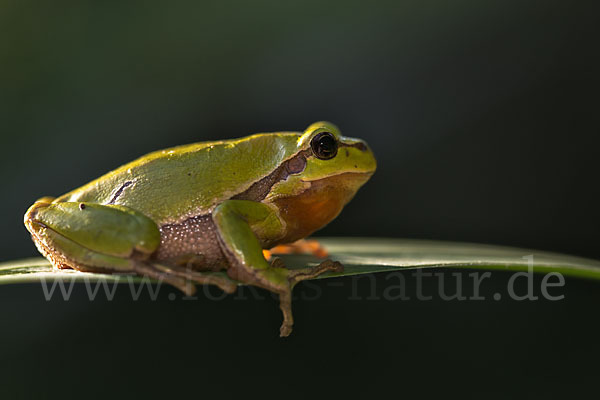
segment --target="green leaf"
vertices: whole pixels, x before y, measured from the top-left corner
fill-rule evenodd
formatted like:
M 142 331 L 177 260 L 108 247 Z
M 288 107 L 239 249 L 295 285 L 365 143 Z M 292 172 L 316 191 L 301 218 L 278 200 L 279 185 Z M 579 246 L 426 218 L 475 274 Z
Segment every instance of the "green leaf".
M 318 238 L 319 242 L 328 250 L 332 259 L 342 262 L 345 267 L 345 272 L 325 275 L 321 277 L 343 276 L 419 268 L 443 268 L 441 267 L 526 271 L 530 268 L 539 273 L 558 272 L 567 276 L 600 279 L 600 261 L 548 252 L 490 245 L 418 240 L 370 238 Z M 109 282 L 132 282 L 131 276 L 84 273 L 71 270 L 54 270 L 49 262 L 41 257 L 0 263 L 0 284 L 51 281 L 55 279 L 73 279 L 78 282 L 85 281 L 93 282 L 103 279 Z M 299 268 L 318 264 L 320 260 L 311 256 L 303 255 L 283 255 L 282 257 L 289 268 Z M 217 274 L 225 275 L 222 271 Z M 135 276 L 134 281 L 140 280 Z

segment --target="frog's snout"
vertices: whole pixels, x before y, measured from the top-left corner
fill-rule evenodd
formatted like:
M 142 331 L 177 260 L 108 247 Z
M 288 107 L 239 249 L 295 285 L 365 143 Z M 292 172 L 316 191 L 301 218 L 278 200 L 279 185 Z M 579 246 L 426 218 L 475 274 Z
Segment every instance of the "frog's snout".
M 361 141 L 357 143 L 356 143 L 355 147 L 361 151 L 364 152 L 368 151 L 369 149 L 366 143 L 367 142 Z
M 375 158 L 374 154 L 369 145 L 363 140 L 359 139 L 355 139 L 356 141 L 350 145 L 359 151 L 355 161 L 359 163 L 364 173 L 368 173 L 370 177 L 374 173 L 377 167 L 377 162 Z
M 38 222 L 37 215 L 40 210 L 49 206 L 55 198 L 49 197 L 44 197 L 37 200 L 27 211 L 24 216 L 24 223 L 29 232 L 33 234 L 34 227 L 32 223 Z

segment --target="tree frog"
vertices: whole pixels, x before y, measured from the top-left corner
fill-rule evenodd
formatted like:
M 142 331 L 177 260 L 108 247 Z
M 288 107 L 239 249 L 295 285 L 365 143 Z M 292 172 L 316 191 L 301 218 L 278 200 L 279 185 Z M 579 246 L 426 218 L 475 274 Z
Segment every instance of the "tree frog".
M 238 282 L 263 288 L 278 294 L 283 317 L 279 335 L 288 336 L 292 330 L 291 290 L 296 283 L 329 271 L 342 271 L 342 264 L 328 259 L 316 266 L 293 270 L 287 269 L 278 257 L 270 263 L 263 255 L 263 250 L 304 238 L 333 220 L 376 170 L 376 159 L 365 141 L 342 136 L 338 128 L 329 122 L 315 122 L 303 132 L 261 133 L 238 139 L 189 144 L 150 153 L 58 198 L 44 197 L 35 202 L 25 214 L 24 223 L 39 251 L 57 268 L 70 268 L 81 271 L 105 273 L 133 273 L 164 281 L 191 295 L 195 289 L 194 284 L 215 284 L 228 293 L 235 291 Z M 225 270 L 230 279 L 209 272 Z

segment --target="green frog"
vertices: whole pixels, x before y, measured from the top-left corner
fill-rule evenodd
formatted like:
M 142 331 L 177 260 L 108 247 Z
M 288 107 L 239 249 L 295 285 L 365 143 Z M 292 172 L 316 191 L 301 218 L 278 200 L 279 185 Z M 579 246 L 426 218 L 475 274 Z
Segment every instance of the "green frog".
M 191 295 L 196 288 L 188 282 L 217 285 L 227 293 L 235 292 L 238 282 L 266 289 L 278 294 L 283 317 L 279 335 L 288 336 L 292 330 L 291 292 L 296 283 L 330 271 L 340 272 L 344 267 L 338 262 L 328 259 L 313 267 L 288 270 L 278 257 L 268 262 L 262 250 L 297 241 L 308 236 L 334 219 L 376 170 L 376 159 L 364 140 L 341 136 L 340 129 L 328 122 L 315 122 L 303 132 L 260 133 L 239 139 L 189 144 L 150 153 L 57 198 L 44 197 L 35 202 L 25 214 L 24 222 L 38 249 L 56 268 L 71 268 L 79 271 L 105 273 L 133 273 L 164 281 Z M 229 278 L 212 273 L 224 269 Z

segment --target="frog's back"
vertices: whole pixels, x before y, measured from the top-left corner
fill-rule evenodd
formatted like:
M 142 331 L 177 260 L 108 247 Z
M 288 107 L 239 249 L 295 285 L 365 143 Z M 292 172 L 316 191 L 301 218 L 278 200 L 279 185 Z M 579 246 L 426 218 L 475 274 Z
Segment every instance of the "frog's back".
M 268 175 L 297 152 L 297 145 L 300 132 L 283 132 L 281 133 L 258 134 L 239 139 L 211 142 L 203 142 L 175 147 L 150 153 L 111 172 L 79 188 L 60 197 L 55 201 L 83 201 L 104 204 L 116 204 L 130 207 L 145 214 L 159 224 L 180 222 L 190 217 L 208 213 L 221 202 L 247 190 L 253 183 Z

